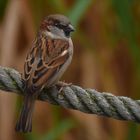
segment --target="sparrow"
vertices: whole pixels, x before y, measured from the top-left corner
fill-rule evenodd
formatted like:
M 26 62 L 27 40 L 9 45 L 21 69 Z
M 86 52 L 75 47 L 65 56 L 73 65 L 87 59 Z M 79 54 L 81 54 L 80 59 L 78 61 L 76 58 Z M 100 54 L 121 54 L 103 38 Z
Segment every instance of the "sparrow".
M 43 20 L 42 21 L 38 31 L 34 42 L 32 47 L 28 53 L 25 61 L 24 68 L 24 73 L 22 77 L 24 84 L 24 92 L 26 93 L 24 97 L 24 101 L 20 116 L 15 129 L 20 132 L 31 132 L 32 130 L 32 118 L 35 102 L 43 88 L 45 87 L 49 88 L 57 84 L 57 83 L 71 62 L 73 54 L 73 44 L 71 38 L 71 34 L 74 30 L 74 28 L 68 18 L 64 16 L 59 14 L 54 14 L 56 15 L 50 15 L 48 16 Z

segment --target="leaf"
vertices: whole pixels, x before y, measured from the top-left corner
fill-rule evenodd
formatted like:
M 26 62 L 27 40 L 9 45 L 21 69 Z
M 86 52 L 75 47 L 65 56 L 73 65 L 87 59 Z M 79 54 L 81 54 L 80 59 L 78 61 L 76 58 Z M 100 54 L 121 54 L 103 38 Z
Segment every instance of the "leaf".
M 136 140 L 139 132 L 138 129 L 138 124 L 134 124 L 130 123 L 128 131 L 128 134 L 126 140 Z
M 55 140 L 61 136 L 66 132 L 70 130 L 70 129 L 74 127 L 74 122 L 70 119 L 66 119 L 68 120 L 65 120 L 61 122 L 54 128 L 40 139 L 41 140 Z
M 74 5 L 73 8 L 72 7 L 68 14 L 70 19 L 71 19 L 73 25 L 76 27 L 79 21 L 80 21 L 84 14 L 87 9 L 91 3 L 92 2 L 94 1 L 92 0 L 77 0 Z
M 136 60 L 140 60 L 140 50 L 137 44 L 136 37 L 134 22 L 132 12 L 132 1 L 130 0 L 112 0 L 113 4 L 120 19 L 120 26 L 121 34 L 119 35 L 125 35 L 127 38 L 129 43 L 128 47 L 130 48 L 132 54 L 135 59 Z M 138 66 L 140 64 L 139 62 Z
M 135 1 L 129 0 L 112 0 L 113 3 L 115 8 L 118 15 L 120 28 L 122 32 L 120 34 L 121 37 L 127 39 L 129 53 L 132 55 L 132 60 L 134 64 L 133 67 L 134 65 L 133 79 L 138 82 L 132 82 L 133 84 L 133 89 L 136 89 L 132 92 L 135 94 L 137 94 L 137 96 L 140 96 L 136 92 L 140 90 L 139 82 L 140 84 L 140 49 L 138 43 L 137 37 L 136 30 L 138 30 L 139 26 L 136 26 L 135 21 L 134 23 L 134 18 L 132 10 L 133 2 Z
M 48 1 L 48 2 L 51 7 L 59 12 L 63 12 L 63 13 L 67 11 L 66 5 L 63 4 L 65 3 L 61 0 L 52 0 Z
M 29 133 L 25 134 L 27 133 L 23 134 L 25 133 L 22 134 L 25 139 L 28 140 L 39 140 L 39 136 L 35 133 L 31 132 L 33 133 Z
M 3 16 L 8 2 L 8 0 L 0 0 L 0 20 Z

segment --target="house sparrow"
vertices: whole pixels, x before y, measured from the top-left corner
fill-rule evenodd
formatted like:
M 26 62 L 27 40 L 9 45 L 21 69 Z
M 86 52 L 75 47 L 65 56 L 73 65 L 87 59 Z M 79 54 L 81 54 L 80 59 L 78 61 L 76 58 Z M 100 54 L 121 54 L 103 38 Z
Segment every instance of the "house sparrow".
M 36 99 L 39 95 L 44 86 L 48 88 L 56 84 L 69 65 L 72 59 L 73 53 L 73 44 L 70 35 L 70 33 L 74 31 L 74 29 L 70 22 L 68 18 L 62 15 L 57 14 L 55 15 L 50 15 L 48 16 L 42 21 L 34 43 L 31 49 L 27 55 L 24 67 L 24 73 L 23 77 L 25 93 L 24 102 L 20 117 L 17 123 L 16 127 L 16 131 L 25 132 L 31 132 L 32 130 L 32 114 L 34 107 L 35 101 Z

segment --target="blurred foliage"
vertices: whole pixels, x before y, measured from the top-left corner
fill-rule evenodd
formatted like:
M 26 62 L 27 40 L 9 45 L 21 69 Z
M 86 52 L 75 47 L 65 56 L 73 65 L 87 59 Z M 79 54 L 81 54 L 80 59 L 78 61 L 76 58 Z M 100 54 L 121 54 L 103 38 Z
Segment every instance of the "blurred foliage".
M 2 18 L 3 18 L 6 7 L 8 0 L 0 0 L 0 20 L 2 20 Z
M 138 130 L 138 126 L 140 125 L 135 124 L 137 125 L 135 125 L 131 123 L 130 122 L 128 134 L 126 138 L 126 140 L 137 140 L 138 138 L 138 132 L 139 134 Z
M 48 1 L 48 3 L 54 10 L 55 8 L 55 12 L 58 13 L 64 13 L 65 12 L 66 13 L 68 9 L 66 8 L 69 8 L 65 5 L 65 1 L 63 0 L 58 0 L 60 1 L 56 0 L 50 0 L 52 1 Z
M 58 125 L 48 132 L 46 135 L 42 136 L 43 137 L 39 140 L 55 140 L 63 136 L 63 134 L 65 134 L 68 130 L 69 132 L 71 128 L 72 129 L 75 125 L 74 126 L 74 121 L 72 120 L 67 120 L 69 119 L 61 121 Z
M 128 46 L 132 54 L 135 59 L 136 62 L 137 60 L 137 65 L 138 65 L 140 69 L 140 48 L 138 46 L 136 38 L 136 32 L 135 32 L 136 30 L 133 17 L 132 10 L 133 1 L 131 0 L 112 0 L 118 16 L 119 16 L 120 26 L 119 26 L 121 31 L 119 35 L 119 37 L 126 36 L 128 41 Z
M 69 13 L 69 17 L 71 20 L 74 26 L 76 27 L 77 25 L 80 21 L 82 17 L 84 17 L 86 11 L 89 7 L 90 3 L 91 5 L 92 0 L 77 0 L 74 5 L 70 10 Z
M 89 48 L 90 51 L 96 59 L 94 62 L 98 63 L 99 69 L 95 72 L 100 75 L 101 75 L 97 82 L 100 80 L 100 85 L 104 85 L 100 89 L 106 90 L 106 86 L 105 84 L 110 82 L 110 88 L 114 87 L 119 91 L 123 91 L 130 92 L 130 95 L 128 92 L 128 96 L 139 97 L 140 87 L 139 85 L 140 81 L 140 40 L 139 42 L 140 34 L 140 15 L 139 17 L 140 9 L 140 1 L 134 0 L 109 0 L 105 1 L 85 0 L 74 0 L 70 1 L 60 0 L 46 0 L 42 1 L 36 0 L 29 0 L 29 4 L 32 10 L 33 17 L 36 28 L 40 24 L 40 20 L 47 15 L 55 13 L 60 13 L 68 16 L 75 27 L 76 31 L 74 38 L 75 44 L 78 45 L 76 49 L 78 50 L 76 55 L 79 57 L 79 51 L 86 53 L 85 48 Z M 63 113 L 61 108 L 56 107 L 52 107 L 51 111 L 52 115 L 52 119 L 54 123 L 53 128 L 42 136 L 36 133 L 33 133 L 28 135 L 24 135 L 25 139 L 30 140 L 35 140 L 39 139 L 42 140 L 50 140 L 61 139 L 61 136 L 69 131 L 75 127 L 73 117 L 67 120 L 65 119 L 61 119 Z M 128 125 L 128 131 L 125 135 L 126 140 L 134 140 L 138 139 L 139 135 L 139 127 L 133 123 Z M 5 9 L 7 5 L 8 0 L 0 0 L 0 20 L 4 15 Z M 132 83 L 125 87 L 123 79 L 129 77 L 131 73 L 132 77 L 125 81 Z M 115 140 L 114 134 L 112 133 L 109 139 L 111 140 Z M 116 82 L 109 81 L 110 77 Z M 82 79 L 79 74 L 79 82 Z M 129 66 L 129 60 L 132 61 Z M 130 70 L 130 74 L 126 72 Z M 109 71 L 108 73 L 104 73 L 105 71 Z M 81 68 L 80 64 L 77 65 Z M 81 70 L 81 74 L 84 70 Z M 117 83 L 117 79 L 119 82 L 119 84 Z M 91 22 L 95 25 L 90 24 Z M 86 23 L 88 19 L 88 24 Z M 121 78 L 119 80 L 117 78 Z
M 66 132 L 72 130 L 70 129 L 74 128 L 75 125 L 73 120 L 69 119 L 64 119 L 66 120 L 63 120 L 60 122 L 45 134 L 44 135 L 40 135 L 36 133 L 33 133 L 33 132 L 30 134 L 24 135 L 24 137 L 28 140 L 55 140 L 61 138 Z

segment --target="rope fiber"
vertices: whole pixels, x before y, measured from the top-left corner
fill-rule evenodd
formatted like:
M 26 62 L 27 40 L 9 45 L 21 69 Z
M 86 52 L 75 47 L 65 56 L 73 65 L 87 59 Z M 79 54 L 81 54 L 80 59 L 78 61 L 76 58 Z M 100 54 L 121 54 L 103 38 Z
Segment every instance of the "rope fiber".
M 103 116 L 114 118 L 120 120 L 128 120 L 133 121 L 139 123 L 140 121 L 140 100 L 134 100 L 130 98 L 121 96 L 115 96 L 110 93 L 104 92 L 102 93 L 97 91 L 93 89 L 84 89 L 78 86 L 74 85 L 71 85 L 64 87 L 61 92 L 63 93 L 58 92 L 59 90 L 57 86 L 54 86 L 49 89 L 44 88 L 39 97 L 38 98 L 39 100 L 46 101 L 50 103 L 55 105 L 59 105 L 65 108 L 67 108 L 81 111 L 81 112 Z M 5 91 L 12 92 L 22 95 L 24 95 L 23 88 L 23 83 L 21 79 L 21 74 L 15 70 L 11 68 L 8 68 L 0 66 L 0 89 Z

